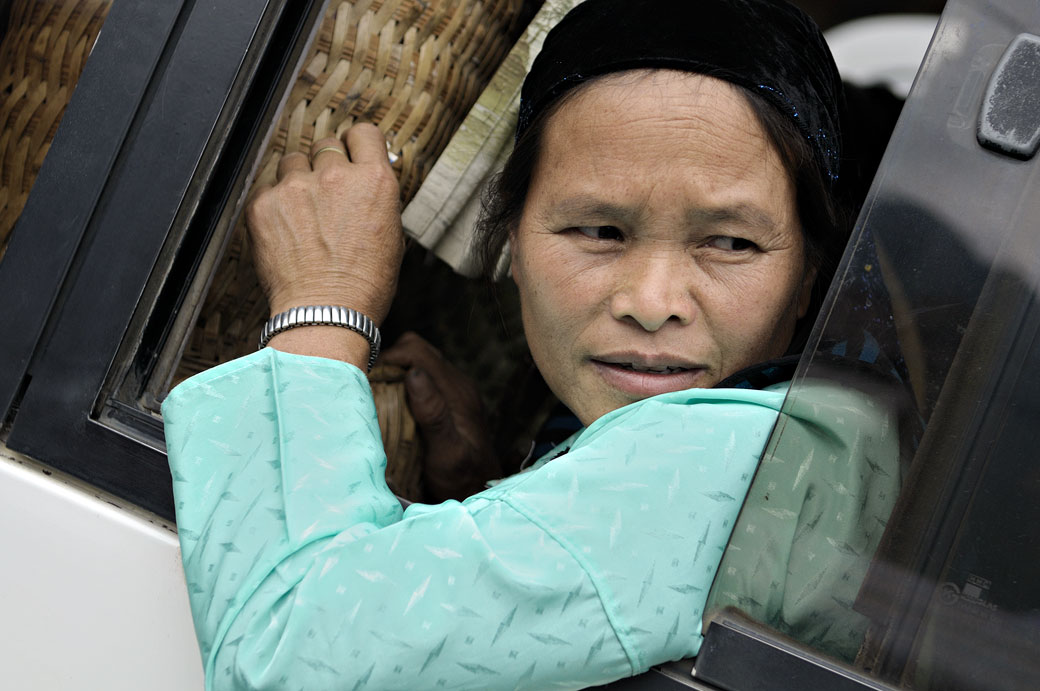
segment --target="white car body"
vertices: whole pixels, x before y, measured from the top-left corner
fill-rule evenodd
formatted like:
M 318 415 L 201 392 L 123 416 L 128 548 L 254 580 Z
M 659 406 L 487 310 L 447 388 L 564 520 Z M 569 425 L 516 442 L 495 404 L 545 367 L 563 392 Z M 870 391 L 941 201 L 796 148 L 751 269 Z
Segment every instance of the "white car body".
M 159 519 L 124 506 L 88 486 L 0 447 L 0 544 L 3 550 L 0 586 L 3 597 L 0 634 L 0 667 L 3 671 L 3 688 L 22 691 L 141 691 L 189 691 L 203 688 L 202 664 L 194 634 L 176 533 Z

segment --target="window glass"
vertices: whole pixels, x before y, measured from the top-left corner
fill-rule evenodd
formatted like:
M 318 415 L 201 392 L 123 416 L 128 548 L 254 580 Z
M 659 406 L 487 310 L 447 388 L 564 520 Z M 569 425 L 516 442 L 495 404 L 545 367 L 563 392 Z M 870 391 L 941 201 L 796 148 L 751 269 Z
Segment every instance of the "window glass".
M 112 0 L 14 0 L 0 4 L 0 11 L 6 15 L 0 23 L 1 36 L 0 43 L 0 261 L 4 255 L 13 226 L 19 217 L 74 89 L 110 7 Z
M 307 149 L 314 139 L 342 132 L 353 120 L 373 120 L 383 127 L 401 179 L 403 198 L 411 198 L 540 3 L 522 0 L 298 2 L 255 0 L 240 4 L 131 0 L 112 6 L 103 35 L 89 21 L 98 2 L 34 2 L 0 1 L 7 27 L 0 70 L 0 165 L 0 221 L 7 219 L 0 245 L 8 248 L 0 272 L 1 296 L 23 326 L 0 339 L 8 367 L 0 369 L 0 434 L 11 448 L 72 473 L 167 518 L 173 513 L 159 405 L 171 385 L 195 372 L 252 350 L 265 312 L 239 216 L 254 181 L 269 181 L 281 153 Z M 480 290 L 413 250 L 401 285 L 414 295 L 408 329 L 431 323 L 478 354 L 460 360 L 494 369 L 518 359 L 475 338 L 466 309 Z M 34 81 L 60 77 L 65 100 L 52 102 Z M 75 99 L 69 101 L 70 79 L 91 52 L 94 68 L 84 74 Z M 45 63 L 46 50 L 75 44 L 75 59 Z M 50 165 L 43 167 L 31 199 L 25 199 L 40 160 L 55 136 Z M 11 200 L 26 206 L 14 234 Z M 69 103 L 62 131 L 54 133 L 57 115 Z M 27 150 L 32 149 L 38 164 L 26 174 Z M 89 24 L 90 40 L 71 30 Z M 486 377 L 504 391 L 507 377 Z M 28 77 L 10 75 L 21 65 Z M 499 329 L 500 318 L 483 319 Z
M 1040 277 L 1035 219 L 1040 217 L 1039 163 L 985 149 L 978 140 L 980 109 L 995 70 L 1017 34 L 1040 31 L 1035 3 L 1025 1 L 1000 4 L 951 0 L 891 143 L 813 339 L 813 355 L 802 363 L 736 528 L 711 597 L 716 606 L 732 605 L 816 651 L 904 688 L 953 690 L 1032 689 L 1040 675 L 1040 597 L 1036 588 L 1040 565 L 1036 528 L 1040 523 L 1040 475 L 1037 471 L 1040 309 L 1036 298 Z
M 521 0 L 506 2 L 377 3 L 331 2 L 303 55 L 298 73 L 285 95 L 285 101 L 270 126 L 267 141 L 252 169 L 251 187 L 275 183 L 278 162 L 285 153 L 309 152 L 312 141 L 343 134 L 355 121 L 373 121 L 383 130 L 400 180 L 402 198 L 409 201 L 517 37 L 526 6 Z M 236 207 L 226 250 L 213 267 L 212 282 L 173 376 L 174 381 L 252 351 L 268 310 L 252 265 L 244 223 Z
M 304 32 L 293 63 L 282 77 L 283 88 L 258 127 L 244 166 L 205 244 L 189 254 L 189 281 L 168 324 L 152 314 L 135 364 L 116 387 L 116 398 L 141 407 L 157 420 L 161 401 L 170 388 L 193 374 L 254 351 L 268 308 L 253 266 L 242 210 L 253 188 L 275 182 L 278 160 L 289 152 L 309 152 L 312 141 L 343 134 L 355 121 L 373 121 L 385 134 L 404 203 L 412 199 L 541 3 L 522 0 L 449 2 L 439 1 L 422 3 L 331 2 Z M 505 319 L 485 296 L 483 285 L 458 275 L 415 242 L 408 251 L 390 320 L 383 327 L 384 343 L 391 343 L 404 329 L 422 333 L 485 387 L 483 393 L 496 401 L 506 391 L 524 352 L 518 310 L 510 308 L 512 296 L 503 294 Z M 387 445 L 400 448 L 405 464 L 417 451 L 414 428 L 403 404 L 403 372 L 381 367 L 371 374 Z M 395 449 L 390 447 L 391 475 L 396 474 Z M 144 360 L 139 353 L 154 347 L 154 357 Z M 160 341 L 149 347 L 150 334 Z

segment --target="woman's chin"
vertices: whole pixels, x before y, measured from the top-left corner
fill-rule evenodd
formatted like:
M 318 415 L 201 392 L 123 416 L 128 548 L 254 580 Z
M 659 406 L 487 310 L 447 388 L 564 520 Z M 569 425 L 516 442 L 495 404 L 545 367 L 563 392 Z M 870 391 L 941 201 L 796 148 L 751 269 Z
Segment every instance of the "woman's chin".
M 709 386 L 707 369 L 693 368 L 675 372 L 660 373 L 640 371 L 620 365 L 593 360 L 592 364 L 600 378 L 611 388 L 634 400 L 639 400 L 661 394 L 695 388 Z

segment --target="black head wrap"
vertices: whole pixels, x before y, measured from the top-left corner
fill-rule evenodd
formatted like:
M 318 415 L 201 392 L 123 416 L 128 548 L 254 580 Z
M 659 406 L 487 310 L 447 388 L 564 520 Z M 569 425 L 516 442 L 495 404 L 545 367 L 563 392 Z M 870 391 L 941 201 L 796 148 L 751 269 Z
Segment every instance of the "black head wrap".
M 522 89 L 517 138 L 525 131 L 534 117 L 566 91 L 595 76 L 631 69 L 666 68 L 705 74 L 745 87 L 791 118 L 810 143 L 822 170 L 832 184 L 837 180 L 840 155 L 839 105 L 842 91 L 840 78 L 829 50 L 817 26 L 806 14 L 783 0 L 587 0 L 573 9 L 549 32 Z

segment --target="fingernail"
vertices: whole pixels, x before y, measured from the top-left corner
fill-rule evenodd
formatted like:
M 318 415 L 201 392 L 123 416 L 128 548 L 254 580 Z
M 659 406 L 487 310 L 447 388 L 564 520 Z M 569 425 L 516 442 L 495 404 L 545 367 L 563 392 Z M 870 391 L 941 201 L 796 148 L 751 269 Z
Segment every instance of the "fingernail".
M 424 400 L 428 398 L 432 395 L 433 387 L 432 383 L 427 373 L 421 368 L 416 367 L 409 370 L 405 379 L 405 385 L 410 395 L 417 400 Z

